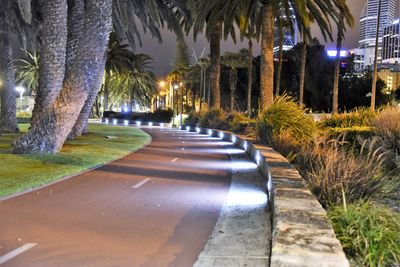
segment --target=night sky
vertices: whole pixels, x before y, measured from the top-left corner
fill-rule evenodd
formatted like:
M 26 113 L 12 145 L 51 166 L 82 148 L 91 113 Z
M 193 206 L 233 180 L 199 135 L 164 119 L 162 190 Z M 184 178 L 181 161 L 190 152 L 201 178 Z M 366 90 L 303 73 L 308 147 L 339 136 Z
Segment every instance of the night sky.
M 157 75 L 161 77 L 167 74 L 172 68 L 171 63 L 175 55 L 176 39 L 175 35 L 167 30 L 162 30 L 163 41 L 160 45 L 157 40 L 153 39 L 149 36 L 142 36 L 143 40 L 143 47 L 137 47 L 137 53 L 146 53 L 150 55 L 154 58 L 154 70 Z M 347 0 L 349 6 L 353 14 L 355 22 L 355 26 L 347 31 L 346 38 L 344 42 L 343 49 L 349 49 L 357 47 L 358 36 L 359 17 L 366 1 L 367 0 Z M 199 36 L 196 43 L 193 40 L 192 35 L 190 35 L 185 39 L 190 50 L 194 50 L 199 56 L 205 47 L 205 55 L 209 54 L 208 44 L 204 36 Z M 235 44 L 230 40 L 222 42 L 222 52 L 229 50 L 234 51 L 247 46 L 247 42 Z M 325 43 L 316 26 L 313 26 L 313 35 L 319 39 L 321 43 Z M 254 48 L 256 56 L 260 53 L 260 45 L 256 43 Z M 335 43 L 329 42 L 325 44 L 327 48 L 335 48 Z

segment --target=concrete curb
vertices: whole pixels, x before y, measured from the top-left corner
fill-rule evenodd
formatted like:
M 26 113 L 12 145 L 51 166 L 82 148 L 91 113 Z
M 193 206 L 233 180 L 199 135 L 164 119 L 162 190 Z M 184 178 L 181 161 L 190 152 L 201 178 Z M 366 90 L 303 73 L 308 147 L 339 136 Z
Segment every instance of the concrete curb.
M 182 126 L 181 130 L 196 132 L 200 134 L 207 134 L 213 137 L 218 137 L 225 141 L 231 142 L 244 150 L 258 166 L 265 179 L 264 186 L 271 204 L 272 226 L 272 238 L 270 262 L 270 266 L 277 267 L 322 267 L 348 267 L 349 263 L 327 217 L 326 212 L 317 200 L 307 188 L 304 181 L 298 171 L 281 155 L 269 147 L 256 144 L 254 139 L 247 138 L 230 132 L 196 127 Z

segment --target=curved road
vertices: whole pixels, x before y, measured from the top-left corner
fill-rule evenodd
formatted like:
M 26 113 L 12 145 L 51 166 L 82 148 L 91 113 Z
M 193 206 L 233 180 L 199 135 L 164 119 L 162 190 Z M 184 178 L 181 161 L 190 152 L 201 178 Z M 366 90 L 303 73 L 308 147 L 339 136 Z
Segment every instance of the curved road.
M 231 174 L 230 160 L 224 148 L 230 144 L 208 136 L 165 128 L 144 128 L 154 138 L 150 145 L 121 159 L 92 171 L 38 190 L 0 202 L 0 267 L 24 267 L 118 266 L 175 266 L 184 267 L 193 265 L 214 227 L 229 189 Z

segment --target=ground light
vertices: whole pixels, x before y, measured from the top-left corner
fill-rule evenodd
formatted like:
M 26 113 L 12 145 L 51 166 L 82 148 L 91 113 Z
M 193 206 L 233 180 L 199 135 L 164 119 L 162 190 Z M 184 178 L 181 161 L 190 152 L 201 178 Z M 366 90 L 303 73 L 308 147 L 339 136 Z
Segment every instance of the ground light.
M 124 125 L 127 126 L 128 126 L 129 122 L 128 120 L 124 120 Z
M 186 126 L 186 130 L 189 131 L 190 131 L 190 126 Z
M 199 132 L 201 131 L 199 127 L 195 127 L 197 128 L 195 129 L 197 133 L 201 133 Z
M 159 123 L 160 127 L 164 127 L 164 123 L 160 123 L 160 125 Z
M 212 130 L 210 128 L 208 131 L 208 135 L 212 136 L 210 135 L 212 135 Z
M 231 137 L 232 143 L 236 143 L 236 136 L 232 135 L 232 139 Z
M 117 121 L 118 123 L 117 119 L 113 119 L 113 124 L 116 125 L 117 125 Z
M 109 119 L 107 117 L 105 120 L 105 124 L 109 124 Z
M 220 131 L 219 136 L 222 140 L 224 137 L 224 133 L 222 132 L 221 133 Z
M 141 121 L 136 121 L 137 128 L 138 127 L 141 125 Z
M 246 140 L 243 145 L 245 151 L 247 151 L 248 145 Z
M 153 125 L 153 123 L 152 122 L 148 122 L 148 124 L 151 128 Z
M 261 156 L 259 151 L 257 151 L 256 154 L 255 158 L 257 165 L 260 165 L 261 160 Z

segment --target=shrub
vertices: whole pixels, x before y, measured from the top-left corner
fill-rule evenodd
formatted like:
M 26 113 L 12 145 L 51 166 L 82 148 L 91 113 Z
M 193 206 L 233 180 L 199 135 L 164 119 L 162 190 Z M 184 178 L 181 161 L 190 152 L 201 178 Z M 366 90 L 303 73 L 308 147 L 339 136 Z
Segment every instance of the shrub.
M 370 126 L 372 121 L 375 116 L 375 113 L 369 109 L 365 108 L 361 108 L 348 113 L 338 114 L 333 115 L 328 118 L 323 118 L 319 124 L 324 128 L 350 128 L 356 126 Z
M 246 133 L 246 129 L 251 126 L 251 125 L 253 121 L 249 118 L 243 113 L 238 112 L 234 111 L 235 112 L 228 113 L 226 116 L 226 121 L 228 122 L 229 126 L 229 130 L 236 133 L 242 134 Z
M 205 128 L 217 129 L 224 130 L 229 130 L 229 124 L 226 119 L 226 114 L 224 111 L 220 110 L 211 110 L 202 114 L 199 121 L 199 126 Z
M 200 120 L 202 114 L 198 112 L 191 112 L 186 119 L 185 118 L 184 124 L 191 127 L 195 127 L 199 125 L 198 124 Z
M 352 126 L 354 127 L 342 128 L 333 128 L 329 129 L 328 133 L 330 137 L 331 138 L 335 139 L 342 138 L 351 144 L 357 144 L 359 140 L 367 139 L 372 137 L 374 134 L 374 128 L 369 126 Z
M 394 266 L 400 262 L 400 216 L 383 207 L 367 202 L 366 203 L 358 202 L 347 206 L 347 209 L 340 207 L 336 207 L 329 211 L 328 215 L 331 221 L 337 237 L 341 242 L 345 252 L 351 258 L 356 261 L 357 266 Z
M 383 109 L 372 122 L 372 123 L 375 128 L 377 133 L 381 138 L 381 145 L 391 153 L 390 158 L 392 159 L 392 163 L 396 166 L 400 167 L 400 108 L 392 107 L 388 107 L 390 108 Z
M 16 115 L 17 117 L 17 122 L 20 123 L 30 123 L 31 117 L 32 117 L 32 113 L 31 112 L 23 111 L 18 111 Z
M 272 145 L 277 144 L 281 136 L 285 134 L 286 139 L 290 138 L 292 143 L 296 145 L 301 145 L 310 142 L 317 131 L 317 126 L 312 117 L 305 114 L 306 110 L 301 106 L 294 102 L 292 98 L 287 96 L 279 96 L 274 102 L 264 113 L 260 114 L 257 123 L 257 134 L 259 139 L 262 143 Z
M 383 153 L 381 148 L 375 149 L 376 145 L 376 141 L 372 141 L 367 145 L 366 140 L 359 151 L 354 149 L 348 150 L 343 144 L 337 140 L 333 139 L 328 141 L 325 140 L 317 142 L 302 149 L 296 157 L 296 163 L 303 177 L 306 181 L 311 190 L 316 196 L 321 204 L 325 207 L 342 203 L 345 200 L 349 202 L 353 202 L 359 200 L 367 200 L 377 198 L 387 198 L 394 194 L 400 183 L 400 177 L 398 172 L 385 173 L 384 170 L 385 153 Z
M 174 112 L 170 109 L 165 110 L 159 109 L 155 110 L 157 111 L 147 113 L 131 112 L 118 112 L 108 111 L 104 112 L 104 113 L 103 117 L 112 119 L 129 120 L 134 120 L 132 121 L 139 120 L 143 121 L 162 122 L 167 123 L 171 122 L 172 117 Z

